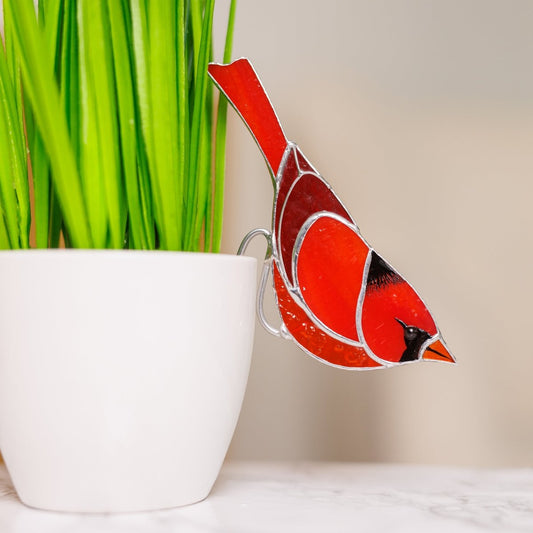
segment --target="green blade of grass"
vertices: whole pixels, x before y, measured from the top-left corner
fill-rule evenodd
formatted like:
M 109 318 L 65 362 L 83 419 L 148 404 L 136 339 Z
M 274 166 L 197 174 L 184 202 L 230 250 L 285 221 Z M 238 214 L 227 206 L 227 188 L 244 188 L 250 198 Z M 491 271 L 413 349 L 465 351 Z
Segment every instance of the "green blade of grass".
M 119 173 L 117 152 L 118 134 L 112 52 L 106 3 L 104 0 L 81 0 L 79 11 L 80 47 L 80 64 L 82 76 L 82 119 L 85 125 L 82 162 L 84 190 L 87 198 L 91 221 L 97 225 L 97 231 L 92 232 L 96 246 L 118 248 L 123 248 L 125 215 L 123 184 Z
M 36 127 L 30 103 L 26 101 L 25 112 L 27 134 L 32 170 L 32 177 L 34 204 L 33 215 L 33 224 L 35 232 L 35 244 L 37 248 L 46 248 L 48 244 L 49 195 L 50 189 L 50 171 L 49 162 L 39 129 Z M 50 17 L 45 17 L 45 8 L 54 5 L 55 1 L 43 0 L 38 3 L 38 21 L 46 36 L 47 48 L 49 55 L 49 61 L 51 61 L 55 51 L 55 45 L 53 51 L 49 31 L 48 34 L 44 20 L 49 18 L 51 28 L 53 24 L 52 13 Z
M 197 249 L 197 244 L 201 230 L 205 213 L 206 196 L 210 186 L 206 182 L 206 174 L 202 166 L 208 144 L 204 136 L 211 133 L 206 131 L 208 127 L 204 122 L 208 99 L 207 97 L 208 87 L 207 67 L 209 62 L 212 36 L 212 25 L 214 9 L 214 0 L 206 0 L 202 24 L 202 28 L 195 82 L 195 92 L 193 112 L 191 127 L 190 162 L 189 180 L 195 185 L 189 189 L 187 201 L 192 210 L 191 215 L 187 217 L 188 227 L 187 234 L 187 249 Z
M 192 239 L 193 247 L 194 252 L 202 249 L 209 250 L 209 244 L 211 228 L 209 215 L 211 208 L 211 197 L 213 193 L 212 171 L 213 161 L 213 88 L 208 79 L 207 82 L 206 94 L 200 134 L 200 147 L 198 157 L 198 176 L 197 180 L 198 184 L 197 192 L 194 231 Z M 214 55 L 210 53 L 207 63 L 211 61 Z M 201 248 L 201 241 L 203 237 L 203 247 Z
M 92 43 L 89 37 L 93 14 L 90 0 L 80 0 L 77 6 L 77 11 L 79 55 L 80 89 L 80 118 L 81 124 L 80 163 L 83 191 L 86 203 L 92 239 L 96 248 L 105 248 L 107 244 L 108 218 L 106 208 L 106 196 L 104 180 L 104 170 L 101 165 L 101 145 L 99 135 L 97 117 L 97 109 L 98 103 L 95 98 L 94 85 L 92 77 Z
M 155 227 L 153 212 L 153 201 L 150 180 L 148 161 L 144 146 L 144 142 L 139 124 L 136 129 L 137 141 L 137 168 L 139 187 L 141 208 L 143 213 L 143 220 L 146 225 L 147 249 L 154 249 L 157 247 Z
M 48 158 L 40 132 L 35 128 L 33 139 L 30 143 L 30 149 L 33 181 L 34 199 L 34 216 L 35 238 L 35 244 L 37 248 L 47 248 L 49 244 L 50 191 L 51 190 L 50 167 Z
M 192 129 L 192 120 L 194 117 L 195 94 L 197 71 L 199 59 L 202 25 L 202 16 L 204 4 L 204 0 L 189 0 L 187 3 L 187 14 L 186 23 L 188 66 L 188 70 L 187 74 L 189 118 L 187 125 L 189 132 L 189 161 L 188 172 L 185 177 L 184 186 L 184 227 L 185 249 L 190 250 L 192 245 L 192 235 L 194 223 L 194 214 L 193 210 L 196 202 L 198 184 L 195 176 L 192 176 L 191 171 L 197 172 L 190 167 L 194 162 L 191 163 L 191 159 L 197 155 L 192 153 L 191 141 Z
M 42 29 L 37 25 L 32 0 L 4 0 L 5 11 L 12 14 L 11 18 L 17 21 L 13 32 L 16 52 L 20 61 L 25 92 L 34 111 L 36 123 L 41 131 L 46 133 L 42 138 L 50 159 L 54 182 L 73 244 L 77 247 L 90 248 L 92 243 L 88 227 L 85 205 L 83 199 L 80 180 L 69 138 L 67 126 L 60 101 L 59 92 L 54 79 L 54 65 L 50 63 L 46 47 L 46 42 Z
M 44 29 L 48 52 L 50 56 L 50 60 L 54 62 L 56 73 L 59 73 L 60 46 L 61 28 L 63 21 L 63 15 L 66 9 L 64 0 L 40 0 L 38 4 L 39 10 L 39 23 Z M 67 5 L 70 0 L 66 0 Z
M 6 209 L 10 207 L 9 201 L 14 207 L 14 198 L 8 197 L 6 202 L 6 196 L 5 191 L 11 192 L 9 185 L 11 177 L 9 161 L 9 154 L 7 153 L 5 141 L 7 136 L 6 123 L 4 119 L 4 106 L 0 103 L 0 249 L 6 249 L 17 248 L 16 244 L 18 241 L 18 230 L 16 226 L 16 214 L 13 210 L 9 215 Z M 9 222 L 14 229 L 11 233 L 16 237 L 15 246 L 11 245 Z M 4 49 L 0 39 L 0 63 L 5 61 Z M 8 220 L 11 216 L 11 221 Z M 0 79 L 2 75 L 0 72 Z
M 5 218 L 3 210 L 0 207 L 0 249 L 3 250 L 11 249 L 9 238 L 5 224 Z
M 12 154 L 11 143 L 12 133 L 10 130 L 10 120 L 8 116 L 11 112 L 12 102 L 10 95 L 12 88 L 5 54 L 3 46 L 0 39 L 0 197 L 2 205 L 3 223 L 5 225 L 9 248 L 19 248 L 19 228 L 17 218 L 17 200 L 13 184 Z
M 80 91 L 79 40 L 77 21 L 77 0 L 64 0 L 64 12 L 61 39 L 62 42 L 60 60 L 61 100 L 64 109 L 69 131 L 69 135 L 71 139 L 71 144 L 75 157 L 78 168 L 80 167 L 80 132 L 81 128 L 80 105 L 81 96 Z
M 53 188 L 52 187 L 50 194 L 50 206 L 49 211 L 50 215 L 49 222 L 49 234 L 48 236 L 50 248 L 58 248 L 60 245 L 60 237 L 63 223 L 63 219 L 57 197 Z M 67 240 L 68 236 L 64 239 Z
M 60 99 L 65 114 L 71 145 L 77 168 L 79 173 L 81 167 L 80 156 L 81 150 L 80 146 L 81 142 L 80 91 L 79 54 L 77 18 L 77 0 L 63 0 L 62 6 L 63 12 L 63 19 L 61 29 L 59 64 L 60 90 Z M 49 247 L 58 247 L 60 243 L 60 234 L 62 227 L 66 243 L 70 241 L 68 231 L 63 222 L 63 218 L 54 185 L 52 182 L 50 196 Z
M 51 187 L 50 165 L 42 137 L 38 128 L 32 127 L 27 132 L 29 142 L 32 170 L 34 197 L 34 214 L 35 244 L 37 248 L 45 248 L 50 245 L 49 234 L 51 194 Z M 54 63 L 54 67 L 57 76 L 59 62 L 60 46 L 60 27 L 63 16 L 63 0 L 47 0 L 39 2 L 39 24 L 43 28 L 49 56 L 49 61 Z M 33 124 L 33 113 L 31 106 L 27 106 L 26 117 L 32 117 L 31 123 Z
M 203 236 L 198 235 L 194 237 L 200 252 L 200 242 L 203 238 L 203 246 L 202 250 L 207 252 L 211 250 L 211 238 L 212 226 L 211 221 L 212 217 L 211 214 L 213 202 L 213 197 L 214 185 L 212 168 L 213 164 L 213 133 L 214 129 L 213 116 L 213 87 L 208 84 L 208 89 L 206 103 L 206 111 L 202 125 L 201 146 L 202 157 L 201 158 L 200 173 L 205 184 L 204 199 L 202 203 L 204 212 L 201 218 L 201 223 L 197 228 L 198 232 L 203 230 Z M 212 53 L 209 60 L 212 61 Z
M 143 218 L 146 222 L 146 232 L 151 249 L 156 246 L 156 241 L 154 221 L 154 209 L 158 209 L 152 196 L 148 158 L 148 152 L 153 153 L 153 149 L 151 145 L 151 121 L 149 109 L 149 101 L 148 80 L 149 70 L 147 62 L 149 47 L 148 38 L 147 9 L 146 0 L 130 0 L 131 29 L 129 30 L 131 46 L 131 52 L 133 56 L 135 111 L 137 118 L 136 126 L 137 166 L 141 206 L 143 213 Z
M 212 173 L 213 161 L 213 141 L 214 127 L 213 86 L 209 82 L 209 78 L 207 77 L 206 97 L 202 119 L 200 138 L 200 147 L 199 156 L 197 202 L 198 210 L 194 228 L 193 241 L 193 251 L 209 251 L 211 235 L 210 213 L 212 204 L 213 184 L 214 186 Z M 212 42 L 212 38 L 209 47 L 209 54 L 206 66 L 206 72 L 208 63 L 212 61 L 213 57 Z
M 118 106 L 116 92 L 116 81 L 114 77 L 112 40 L 107 0 L 100 0 L 101 13 L 100 24 L 92 26 L 97 38 L 102 38 L 102 63 L 97 71 L 98 75 L 96 79 L 100 137 L 104 148 L 102 155 L 106 190 L 107 205 L 110 231 L 110 247 L 119 249 L 124 247 L 125 234 L 127 219 L 127 208 L 124 183 L 123 177 L 119 166 L 120 148 L 119 139 Z M 99 64 L 97 59 L 95 65 Z
M 190 148 L 189 111 L 188 63 L 187 4 L 186 0 L 178 0 L 177 15 L 177 79 L 178 85 L 177 102 L 178 140 L 179 167 L 176 179 L 176 186 L 178 190 L 178 195 L 179 207 L 181 211 L 181 218 L 182 228 L 186 228 L 185 211 L 186 213 L 185 198 L 186 178 L 189 173 L 189 152 Z
M 200 49 L 202 30 L 202 21 L 205 5 L 205 0 L 189 0 L 189 21 L 190 25 L 189 29 L 190 31 L 192 58 L 192 63 L 191 80 L 196 76 L 200 53 Z
M 21 88 L 20 71 L 15 51 L 13 33 L 15 21 L 10 18 L 10 12 L 6 10 L 4 18 L 4 43 L 8 69 L 14 91 L 12 94 L 14 104 L 19 125 L 19 130 L 22 136 L 24 135 L 23 118 L 23 110 Z
M 21 89 L 19 65 L 15 53 L 13 42 L 13 33 L 15 29 L 15 23 L 9 11 L 5 14 L 6 48 L 6 55 L 7 61 L 2 64 L 8 68 L 4 72 L 3 78 L 2 97 L 5 108 L 5 118 L 8 136 L 7 140 L 9 148 L 12 184 L 16 200 L 16 209 L 19 247 L 29 248 L 30 214 L 30 205 L 27 160 L 26 141 L 24 133 Z
M 212 250 L 219 253 L 221 245 L 224 199 L 225 163 L 226 141 L 227 115 L 228 102 L 226 98 L 219 95 L 217 118 L 215 137 L 215 183 L 214 187 L 213 224 Z M 226 39 L 223 58 L 223 63 L 227 64 L 231 61 L 236 8 L 237 0 L 231 0 L 226 35 Z
M 178 158 L 182 156 L 177 153 L 178 141 L 177 114 L 177 78 L 176 29 L 177 7 L 174 2 L 149 2 L 148 25 L 150 40 L 149 50 L 150 64 L 149 103 L 151 114 L 151 130 L 152 140 L 147 142 L 153 147 L 149 153 L 149 160 L 152 189 L 159 218 L 157 222 L 161 249 L 180 250 L 182 246 L 180 206 L 181 202 L 178 191 L 175 186 L 179 168 Z
M 4 138 L 2 142 L 4 153 L 2 157 L 6 166 L 4 172 L 5 185 L 3 194 L 4 200 L 9 203 L 5 208 L 9 223 L 8 227 L 13 247 L 20 247 L 25 248 L 29 247 L 30 211 L 30 201 L 29 196 L 27 166 L 24 137 L 21 135 L 18 108 L 14 94 L 14 90 L 5 61 L 2 61 L 0 67 L 0 104 L 3 108 L 2 118 Z
M 18 238 L 18 229 L 16 223 L 15 199 L 10 185 L 11 177 L 10 158 L 6 140 L 8 135 L 7 126 L 7 121 L 5 117 L 6 101 L 0 96 L 0 249 L 6 249 L 17 248 Z M 3 44 L 0 37 L 0 85 L 3 86 L 10 81 L 5 78 L 8 71 L 7 61 Z M 16 238 L 14 247 L 11 243 L 10 233 Z M 11 207 L 11 213 L 7 212 Z
M 149 51 L 148 28 L 148 13 L 147 0 L 131 0 L 130 5 L 132 21 L 132 32 L 136 79 L 136 87 L 142 132 L 147 144 L 146 148 L 150 152 L 148 157 L 152 158 L 151 152 L 153 148 L 147 143 L 152 139 L 149 100 L 149 82 L 148 61 Z
M 138 118 L 135 109 L 132 60 L 129 47 L 130 39 L 127 29 L 127 23 L 129 19 L 128 5 L 125 1 L 109 3 L 112 42 L 119 116 L 121 156 L 122 167 L 125 179 L 128 208 L 130 219 L 130 235 L 134 248 L 151 249 L 155 246 L 143 208 L 137 173 L 138 168 L 137 155 L 137 126 Z
M 209 178 L 210 182 L 210 189 L 207 198 L 204 220 L 203 233 L 203 247 L 201 251 L 208 252 L 213 252 L 212 235 L 213 228 L 212 221 L 212 217 L 214 198 L 213 199 L 214 185 L 214 176 L 212 172 L 212 168 L 210 168 L 210 174 Z M 211 141 L 211 152 L 213 149 L 213 141 Z

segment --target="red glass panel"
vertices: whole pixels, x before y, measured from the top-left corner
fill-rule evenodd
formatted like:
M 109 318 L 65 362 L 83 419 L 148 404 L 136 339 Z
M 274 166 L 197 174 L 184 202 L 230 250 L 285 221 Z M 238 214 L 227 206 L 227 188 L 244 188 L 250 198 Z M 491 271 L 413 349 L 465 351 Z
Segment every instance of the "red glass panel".
M 356 309 L 363 281 L 364 266 L 369 252 L 368 247 L 352 228 L 336 219 L 325 216 L 320 218 L 310 226 L 298 252 L 297 273 L 299 286 L 303 297 L 309 308 L 322 323 L 335 332 L 350 339 L 358 341 L 356 326 Z
M 276 175 L 286 147 L 287 141 L 271 104 L 253 68 L 247 59 L 242 58 L 228 65 L 209 64 L 208 71 L 210 75 L 222 91 L 232 103 L 243 119 L 252 133 L 270 166 L 272 173 Z
M 362 329 L 365 341 L 373 353 L 382 359 L 392 362 L 399 362 L 406 349 L 406 343 L 404 339 L 404 328 L 398 320 L 409 326 L 413 326 L 427 333 L 428 337 L 436 335 L 437 328 L 427 308 L 411 286 L 394 271 L 394 277 L 390 276 L 382 283 L 368 285 L 362 308 Z
M 337 214 L 351 222 L 351 218 L 328 185 L 314 174 L 304 174 L 295 184 L 285 202 L 285 208 L 282 216 L 278 238 L 278 246 L 285 271 L 289 282 L 293 283 L 291 267 L 292 253 L 296 238 L 302 226 L 310 216 L 321 211 L 327 211 Z
M 315 173 L 316 171 L 308 161 L 301 151 L 298 148 L 297 153 L 298 166 L 302 172 L 303 173 L 307 172 L 311 173 Z
M 297 163 L 296 154 L 296 150 L 292 149 L 287 157 L 283 171 L 282 178 L 278 183 L 275 201 L 275 207 L 274 232 L 279 231 L 279 225 L 282 209 L 289 191 L 295 180 L 301 175 Z
M 367 355 L 364 349 L 337 341 L 313 324 L 302 308 L 295 302 L 287 290 L 276 265 L 274 265 L 274 281 L 280 313 L 287 328 L 298 344 L 307 351 L 332 364 L 349 368 L 355 368 L 360 367 L 373 368 L 382 366 Z

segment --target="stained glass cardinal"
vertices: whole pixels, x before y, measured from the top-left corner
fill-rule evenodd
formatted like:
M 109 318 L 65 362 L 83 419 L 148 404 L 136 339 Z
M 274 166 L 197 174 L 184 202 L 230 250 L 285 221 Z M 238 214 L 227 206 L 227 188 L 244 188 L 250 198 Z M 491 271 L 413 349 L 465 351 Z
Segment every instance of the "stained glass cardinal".
M 281 332 L 292 339 L 306 352 L 322 361 L 334 366 L 351 369 L 381 368 L 423 360 L 454 362 L 427 307 L 415 291 L 363 238 L 355 222 L 329 185 L 294 143 L 287 140 L 267 95 L 248 59 L 240 59 L 228 65 L 209 64 L 209 74 L 245 122 L 263 153 L 273 179 L 275 190 L 272 231 L 267 233 L 271 244 L 271 258 L 268 266 L 272 271 L 278 307 L 283 322 Z

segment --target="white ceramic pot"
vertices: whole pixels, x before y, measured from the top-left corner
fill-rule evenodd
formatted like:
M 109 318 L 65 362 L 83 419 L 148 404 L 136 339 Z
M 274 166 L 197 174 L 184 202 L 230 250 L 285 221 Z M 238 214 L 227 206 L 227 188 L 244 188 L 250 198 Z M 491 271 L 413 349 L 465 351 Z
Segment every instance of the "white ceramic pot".
M 0 447 L 19 497 L 29 506 L 52 510 L 90 512 L 117 512 L 159 509 L 189 504 L 205 498 L 215 482 L 236 425 L 248 377 L 253 340 L 256 261 L 252 258 L 223 255 L 163 252 L 63 250 L 0 251 Z

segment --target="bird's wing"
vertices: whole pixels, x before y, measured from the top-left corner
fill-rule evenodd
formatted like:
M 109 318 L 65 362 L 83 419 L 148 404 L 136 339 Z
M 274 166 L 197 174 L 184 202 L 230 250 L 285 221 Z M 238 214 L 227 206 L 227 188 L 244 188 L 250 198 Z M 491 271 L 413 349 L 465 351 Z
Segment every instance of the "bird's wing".
M 336 214 L 327 212 L 318 212 L 304 223 L 296 241 L 293 259 L 293 269 L 296 279 L 296 286 L 311 315 L 328 330 L 350 341 L 360 342 L 356 326 L 356 315 L 358 299 L 364 283 L 364 267 L 370 252 L 368 246 L 359 235 L 355 226 Z
M 310 317 L 305 305 L 301 306 L 301 301 L 296 299 L 294 293 L 288 289 L 281 273 L 279 263 L 275 261 L 273 267 L 273 274 L 277 305 L 286 330 L 296 344 L 308 354 L 320 361 L 335 367 L 352 370 L 364 370 L 382 368 L 382 364 L 369 357 L 365 349 L 358 343 L 347 343 L 336 338 L 322 328 Z
M 326 211 L 336 215 L 350 223 L 354 223 L 347 210 L 342 204 L 326 181 L 308 165 L 303 166 L 306 160 L 297 148 L 293 145 L 290 153 L 284 162 L 278 184 L 275 204 L 274 229 L 277 241 L 278 253 L 282 261 L 288 283 L 292 286 L 294 281 L 291 264 L 297 237 L 304 223 L 312 216 L 319 212 Z

